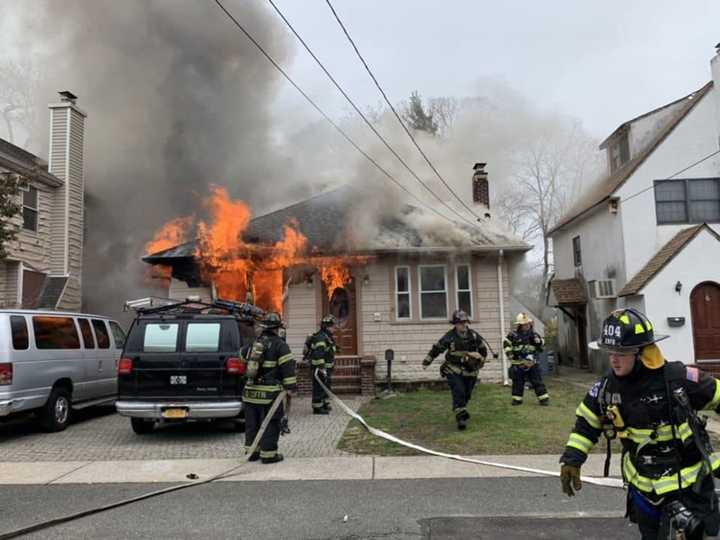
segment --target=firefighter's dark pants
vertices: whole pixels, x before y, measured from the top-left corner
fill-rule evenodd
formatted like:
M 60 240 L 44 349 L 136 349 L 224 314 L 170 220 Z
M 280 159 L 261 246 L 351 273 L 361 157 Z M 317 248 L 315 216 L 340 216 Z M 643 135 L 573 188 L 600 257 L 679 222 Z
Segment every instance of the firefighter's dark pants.
M 273 458 L 277 454 L 280 431 L 280 421 L 284 414 L 282 403 L 276 411 L 273 417 L 269 422 L 265 431 L 261 438 L 257 451 L 259 450 L 261 458 Z M 260 405 L 261 404 L 244 403 L 246 429 L 245 433 L 246 437 L 245 448 L 249 450 L 272 404 Z
M 705 538 L 703 528 L 710 535 L 714 537 L 717 533 L 720 522 L 720 515 L 718 511 L 718 504 L 711 477 L 706 477 L 703 481 L 700 493 L 696 494 L 690 489 L 685 489 L 679 497 L 685 506 L 697 516 L 703 518 L 704 526 L 700 526 L 692 535 L 686 536 L 687 540 L 701 540 Z M 661 515 L 662 506 L 654 507 L 642 499 L 637 493 L 633 494 L 631 487 L 628 493 L 628 515 L 631 521 L 638 524 L 642 540 L 658 540 L 658 536 L 661 526 Z M 679 499 L 676 491 L 668 495 L 663 502 L 667 503 Z
M 532 385 L 538 399 L 542 401 L 550 399 L 543 381 L 540 366 L 536 364 L 529 369 L 525 369 L 519 366 L 512 366 L 510 369 L 510 375 L 512 379 L 512 398 L 514 402 L 522 402 L 523 398 L 525 383 L 527 381 Z
M 467 419 L 468 415 L 466 407 L 471 398 L 473 390 L 477 380 L 476 376 L 470 377 L 452 373 L 447 373 L 447 380 L 451 391 L 453 411 L 458 419 Z
M 319 368 L 313 366 L 311 367 L 312 379 L 312 409 L 321 409 L 328 406 L 330 402 L 327 394 L 317 381 L 315 377 L 315 373 Z M 332 390 L 331 381 L 332 369 L 326 369 L 326 375 L 324 376 L 320 372 L 317 376 L 321 379 L 328 389 Z

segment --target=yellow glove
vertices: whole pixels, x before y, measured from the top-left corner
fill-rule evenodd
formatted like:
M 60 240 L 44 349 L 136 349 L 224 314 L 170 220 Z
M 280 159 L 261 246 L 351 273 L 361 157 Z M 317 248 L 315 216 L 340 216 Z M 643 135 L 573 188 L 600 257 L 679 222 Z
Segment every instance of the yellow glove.
M 582 484 L 580 474 L 580 467 L 575 465 L 563 464 L 562 463 L 560 476 L 562 485 L 562 491 L 570 497 L 574 496 L 575 494 L 573 490 L 578 491 L 582 489 Z

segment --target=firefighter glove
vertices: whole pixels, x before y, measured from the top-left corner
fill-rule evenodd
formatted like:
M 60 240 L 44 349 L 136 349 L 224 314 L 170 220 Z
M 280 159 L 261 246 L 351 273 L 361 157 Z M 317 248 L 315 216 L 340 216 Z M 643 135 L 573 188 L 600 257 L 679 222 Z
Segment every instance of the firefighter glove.
M 560 478 L 561 476 L 562 490 L 565 494 L 571 497 L 575 495 L 575 491 L 581 490 L 582 484 L 580 474 L 580 467 L 576 465 L 562 464 Z
M 433 358 L 429 355 L 428 355 L 423 359 L 422 364 L 424 369 L 425 368 L 429 366 L 433 361 Z

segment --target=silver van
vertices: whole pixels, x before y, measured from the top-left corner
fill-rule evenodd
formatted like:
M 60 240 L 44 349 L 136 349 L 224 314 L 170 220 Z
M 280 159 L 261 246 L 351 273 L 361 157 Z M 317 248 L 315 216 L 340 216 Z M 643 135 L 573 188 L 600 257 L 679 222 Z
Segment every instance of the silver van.
M 43 426 L 47 431 L 61 431 L 67 426 L 71 408 L 77 409 L 114 402 L 117 394 L 117 366 L 126 337 L 118 323 L 102 316 L 51 311 L 27 310 L 0 310 L 0 420 L 20 412 L 34 411 L 38 413 Z

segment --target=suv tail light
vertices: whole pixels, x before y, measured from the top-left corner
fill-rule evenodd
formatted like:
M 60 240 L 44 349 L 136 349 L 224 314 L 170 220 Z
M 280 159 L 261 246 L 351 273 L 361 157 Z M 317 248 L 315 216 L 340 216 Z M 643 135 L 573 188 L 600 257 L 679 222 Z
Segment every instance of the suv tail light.
M 128 358 L 120 358 L 118 365 L 118 375 L 128 375 L 132 374 L 133 364 L 132 359 Z
M 12 384 L 13 380 L 13 363 L 0 363 L 0 385 L 8 385 Z
M 233 357 L 229 357 L 226 362 L 226 370 L 228 374 L 244 375 L 246 371 L 246 364 L 241 358 Z

